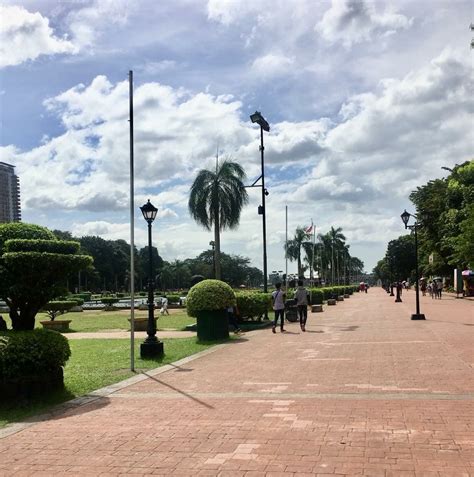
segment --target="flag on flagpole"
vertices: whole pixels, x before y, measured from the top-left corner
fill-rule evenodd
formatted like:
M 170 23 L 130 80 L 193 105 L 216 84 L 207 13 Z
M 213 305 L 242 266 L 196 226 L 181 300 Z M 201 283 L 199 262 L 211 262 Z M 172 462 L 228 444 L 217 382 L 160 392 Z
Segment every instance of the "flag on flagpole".
M 308 234 L 310 234 L 312 232 L 313 228 L 313 224 L 311 224 L 311 225 L 305 228 L 304 227 L 304 232 Z

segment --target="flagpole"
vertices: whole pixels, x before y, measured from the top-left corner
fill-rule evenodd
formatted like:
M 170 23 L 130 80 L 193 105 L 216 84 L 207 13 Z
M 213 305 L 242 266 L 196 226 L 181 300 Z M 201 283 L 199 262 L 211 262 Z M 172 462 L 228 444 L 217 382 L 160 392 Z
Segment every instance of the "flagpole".
M 288 257 L 287 253 L 288 233 L 288 207 L 286 204 L 285 209 L 285 228 L 286 232 L 285 239 L 285 290 L 287 293 L 288 283 Z
M 134 136 L 133 113 L 133 71 L 129 70 L 129 124 L 130 130 L 129 134 L 130 140 L 130 286 L 131 308 L 130 326 L 131 330 L 130 335 L 130 365 L 131 371 L 135 371 L 134 363 L 134 335 L 135 327 L 134 304 L 134 280 L 135 276 L 134 265 Z
M 314 287 L 314 269 L 315 271 L 314 265 L 315 247 L 315 234 L 316 228 L 313 224 L 313 218 L 311 221 L 313 229 L 313 240 L 312 255 L 312 259 L 313 277 L 313 284 L 312 284 Z

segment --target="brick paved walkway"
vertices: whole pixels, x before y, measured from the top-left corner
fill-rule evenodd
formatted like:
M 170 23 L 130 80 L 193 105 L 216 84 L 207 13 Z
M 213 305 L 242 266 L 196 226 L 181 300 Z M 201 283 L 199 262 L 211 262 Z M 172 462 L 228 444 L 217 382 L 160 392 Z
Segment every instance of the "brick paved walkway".
M 381 289 L 370 289 L 368 294 L 357 294 L 334 307 L 325 307 L 324 313 L 310 315 L 307 333 L 301 333 L 297 324 L 287 324 L 288 333 L 273 335 L 270 330 L 251 332 L 237 342 L 221 347 L 199 358 L 135 380 L 134 384 L 115 388 L 109 394 L 0 439 L 0 475 L 53 475 L 60 473 L 84 476 L 97 475 L 265 476 L 354 475 L 387 476 L 474 476 L 474 307 L 472 302 L 447 298 L 437 302 L 425 296 L 421 302 L 427 321 L 410 321 L 414 307 L 414 292 L 406 292 L 398 305 Z

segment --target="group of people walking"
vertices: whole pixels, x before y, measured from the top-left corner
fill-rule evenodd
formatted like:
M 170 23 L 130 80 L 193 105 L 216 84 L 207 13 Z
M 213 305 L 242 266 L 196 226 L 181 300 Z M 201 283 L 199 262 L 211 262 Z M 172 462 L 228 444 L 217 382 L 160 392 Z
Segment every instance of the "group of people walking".
M 275 283 L 275 290 L 272 294 L 272 302 L 274 313 L 274 320 L 271 332 L 276 333 L 276 329 L 278 325 L 278 321 L 280 321 L 280 331 L 285 332 L 284 326 L 285 314 L 285 306 L 286 294 L 281 288 L 281 283 Z M 297 289 L 294 296 L 295 300 L 296 300 L 297 312 L 299 319 L 301 330 L 305 332 L 307 318 L 308 296 L 308 291 L 303 285 L 303 281 L 299 280 Z
M 443 282 L 439 280 L 433 280 L 428 284 L 424 278 L 420 282 L 420 288 L 424 297 L 427 291 L 432 299 L 442 299 Z

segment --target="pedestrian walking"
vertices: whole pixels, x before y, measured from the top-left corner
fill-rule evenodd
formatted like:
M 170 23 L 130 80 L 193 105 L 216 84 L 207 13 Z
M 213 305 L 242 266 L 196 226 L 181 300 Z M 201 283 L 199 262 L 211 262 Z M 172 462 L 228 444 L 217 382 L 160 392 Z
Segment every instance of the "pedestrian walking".
M 229 306 L 227 309 L 227 313 L 229 322 L 234 328 L 234 333 L 237 334 L 241 334 L 242 332 L 238 324 L 237 314 L 238 316 L 238 310 L 237 306 Z
M 437 290 L 437 285 L 436 281 L 433 280 L 431 283 L 431 288 L 430 292 L 432 299 L 436 299 L 438 295 Z
M 281 283 L 276 283 L 275 286 L 276 290 L 272 294 L 272 304 L 274 312 L 274 321 L 272 329 L 272 333 L 276 333 L 276 327 L 278 323 L 278 319 L 280 319 L 280 328 L 281 332 L 284 332 L 284 321 L 285 299 L 286 295 L 281 289 Z
M 437 295 L 438 299 L 442 299 L 442 295 L 443 285 L 442 281 L 438 281 L 437 284 Z
M 307 289 L 303 285 L 303 281 L 298 279 L 298 287 L 295 293 L 294 299 L 296 299 L 297 311 L 299 318 L 301 330 L 305 333 L 305 327 L 307 319 L 308 295 Z
M 420 286 L 422 293 L 423 297 L 424 296 L 426 295 L 427 285 L 425 280 L 423 279 L 422 278 L 420 282 Z
M 160 314 L 162 315 L 167 314 L 165 315 L 169 315 L 168 306 L 168 298 L 164 295 L 161 301 L 161 305 Z

